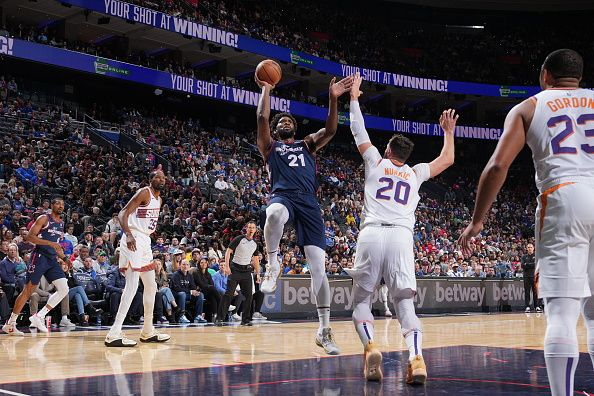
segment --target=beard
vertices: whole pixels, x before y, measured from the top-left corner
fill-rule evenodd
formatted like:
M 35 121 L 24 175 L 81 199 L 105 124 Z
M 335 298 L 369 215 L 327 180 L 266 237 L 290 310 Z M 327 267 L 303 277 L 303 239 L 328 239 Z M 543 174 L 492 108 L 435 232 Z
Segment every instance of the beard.
M 277 129 L 276 131 L 280 139 L 283 140 L 294 138 L 295 134 L 295 133 L 294 129 L 287 130 L 285 129 Z
M 152 188 L 156 191 L 157 191 L 161 192 L 164 188 L 164 183 L 163 185 L 161 184 L 154 184 L 156 185 L 152 185 Z

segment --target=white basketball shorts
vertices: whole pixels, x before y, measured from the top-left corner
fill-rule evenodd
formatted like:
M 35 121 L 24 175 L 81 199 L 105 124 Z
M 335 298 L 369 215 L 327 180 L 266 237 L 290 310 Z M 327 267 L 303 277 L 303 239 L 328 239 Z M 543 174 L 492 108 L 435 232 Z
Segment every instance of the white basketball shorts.
M 126 270 L 129 266 L 135 271 L 149 271 L 154 269 L 153 259 L 150 236 L 135 230 L 131 230 L 136 242 L 136 250 L 134 251 L 129 250 L 127 246 L 127 238 L 125 234 L 122 237 L 120 243 L 120 249 L 119 266 L 120 270 Z

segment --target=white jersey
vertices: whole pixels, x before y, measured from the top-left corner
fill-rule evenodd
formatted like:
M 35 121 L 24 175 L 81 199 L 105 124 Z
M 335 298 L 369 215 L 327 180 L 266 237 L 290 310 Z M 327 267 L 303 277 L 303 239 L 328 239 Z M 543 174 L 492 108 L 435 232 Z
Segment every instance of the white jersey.
M 365 196 L 363 214 L 362 228 L 368 225 L 398 225 L 413 230 L 415 221 L 415 211 L 420 200 L 419 191 L 420 185 L 430 177 L 430 169 L 428 163 L 420 163 L 411 168 L 406 164 L 400 167 L 395 165 L 388 159 L 383 159 L 376 147 L 373 146 L 366 150 L 363 156 L 365 164 Z
M 592 183 L 594 176 L 594 92 L 586 89 L 547 89 L 534 96 L 532 100 L 536 102 L 534 116 L 526 136 L 526 141 L 532 151 L 535 169 L 536 185 L 541 193 L 557 185 L 567 182 L 586 181 Z
M 161 198 L 155 197 L 149 187 L 144 187 L 149 190 L 150 196 L 150 202 L 145 206 L 139 206 L 136 211 L 129 216 L 128 221 L 130 229 L 149 235 L 155 231 L 157 224 L 161 206 Z

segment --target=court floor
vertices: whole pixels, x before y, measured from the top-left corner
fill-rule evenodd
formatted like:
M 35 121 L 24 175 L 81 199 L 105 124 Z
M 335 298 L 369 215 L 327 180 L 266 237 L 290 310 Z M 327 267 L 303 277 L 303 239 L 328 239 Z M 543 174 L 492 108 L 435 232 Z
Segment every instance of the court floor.
M 424 335 L 424 354 L 428 367 L 429 380 L 424 387 L 409 387 L 404 382 L 407 351 L 396 319 L 376 321 L 376 340 L 384 354 L 384 382 L 368 384 L 362 377 L 363 365 L 360 342 L 349 320 L 332 321 L 332 327 L 343 354 L 336 357 L 328 357 L 313 342 L 317 322 L 267 322 L 250 327 L 172 326 L 166 329 L 172 336 L 172 341 L 162 344 L 141 344 L 133 349 L 105 348 L 102 342 L 108 328 L 86 328 L 80 331 L 53 331 L 48 334 L 31 333 L 21 337 L 0 336 L 0 394 L 53 395 L 69 394 L 84 395 L 151 395 L 155 394 L 258 395 L 406 395 L 468 394 L 509 395 L 549 394 L 542 346 L 545 324 L 544 314 L 499 314 L 423 317 Z M 580 322 L 579 334 L 581 355 L 576 375 L 576 395 L 594 394 L 594 371 L 586 349 L 584 328 Z M 138 338 L 138 327 L 125 329 L 129 337 Z

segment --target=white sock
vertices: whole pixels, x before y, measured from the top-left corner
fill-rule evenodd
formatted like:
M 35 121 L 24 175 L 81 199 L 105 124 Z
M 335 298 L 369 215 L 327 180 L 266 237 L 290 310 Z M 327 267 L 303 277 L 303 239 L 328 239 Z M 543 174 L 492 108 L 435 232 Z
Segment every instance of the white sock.
M 422 331 L 418 329 L 413 329 L 403 333 L 405 340 L 407 346 L 409 350 L 409 361 L 411 361 L 418 355 L 422 356 Z
M 63 315 L 62 318 L 62 320 L 68 320 L 68 315 Z
M 370 342 L 372 342 L 374 338 L 374 319 L 371 310 L 371 299 L 372 293 L 366 291 L 357 284 L 355 284 L 353 288 L 353 312 L 352 317 L 356 331 L 364 347 Z
M 418 355 L 422 355 L 422 330 L 420 321 L 416 315 L 412 298 L 396 299 L 394 304 L 396 315 L 400 323 L 403 335 L 407 346 L 409 350 L 409 361 L 411 361 Z
M 323 329 L 326 328 L 330 327 L 330 308 L 328 307 L 318 307 L 317 309 L 319 321 L 319 326 L 318 333 L 321 334 Z
M 17 319 L 19 315 L 19 314 L 12 313 L 8 322 L 10 324 L 16 324 Z
M 47 303 L 42 309 L 38 311 L 37 316 L 43 318 L 49 313 L 49 309 L 47 309 Z
M 374 323 L 365 321 L 363 322 L 359 322 L 355 323 L 355 327 L 361 341 L 364 346 L 371 342 L 373 342 L 374 338 Z
M 577 323 L 580 311 L 580 299 L 574 298 L 545 298 L 545 312 L 547 319 L 547 326 L 544 343 L 544 351 L 545 359 L 551 392 L 553 396 L 564 396 L 573 394 L 574 379 L 574 375 L 579 356 L 577 333 Z
M 587 331 L 587 345 L 589 354 L 592 361 L 592 365 L 594 366 L 594 296 L 582 299 L 582 310 L 584 321 Z

